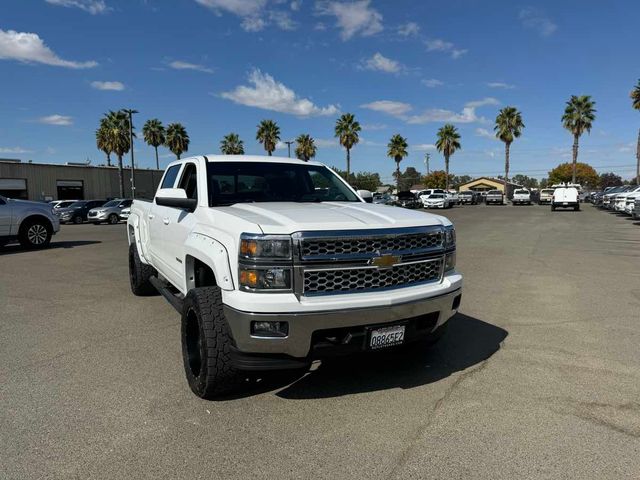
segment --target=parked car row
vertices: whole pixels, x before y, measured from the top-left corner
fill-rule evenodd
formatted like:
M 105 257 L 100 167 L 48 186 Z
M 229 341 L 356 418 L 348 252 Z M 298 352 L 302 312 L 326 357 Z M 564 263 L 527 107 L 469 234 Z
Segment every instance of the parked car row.
M 102 200 L 85 200 L 75 201 L 69 205 L 61 207 L 61 202 L 54 206 L 53 210 L 63 224 L 69 223 L 80 224 L 85 222 L 89 222 L 95 224 L 106 223 L 115 224 L 122 220 L 120 216 L 122 210 L 130 206 L 132 202 L 130 199 L 115 199 L 110 201 Z
M 640 218 L 640 186 L 634 185 L 625 185 L 627 186 L 609 187 L 600 192 L 594 192 L 586 199 L 601 209 L 614 211 L 624 214 L 630 215 L 634 218 Z

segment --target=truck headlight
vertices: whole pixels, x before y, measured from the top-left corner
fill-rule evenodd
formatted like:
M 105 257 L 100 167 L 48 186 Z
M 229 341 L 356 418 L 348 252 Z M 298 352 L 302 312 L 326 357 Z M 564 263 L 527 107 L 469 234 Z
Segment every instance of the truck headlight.
M 239 275 L 239 283 L 242 288 L 246 290 L 291 290 L 291 269 L 279 267 L 259 268 L 240 266 Z
M 455 246 L 456 242 L 456 238 L 455 229 L 453 226 L 448 226 L 450 227 L 446 227 L 444 232 L 445 236 L 445 247 L 451 247 Z
M 266 235 L 242 234 L 240 243 L 239 254 L 240 258 L 255 260 L 291 260 L 292 250 L 291 238 L 282 236 Z

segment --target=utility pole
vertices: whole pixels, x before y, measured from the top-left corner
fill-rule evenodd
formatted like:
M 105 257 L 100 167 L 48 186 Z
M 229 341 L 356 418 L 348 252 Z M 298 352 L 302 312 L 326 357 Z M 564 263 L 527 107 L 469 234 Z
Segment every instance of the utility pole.
M 426 166 L 427 174 L 428 176 L 430 173 L 429 163 L 430 159 L 430 153 L 425 153 L 425 159 L 424 161 Z
M 290 159 L 291 155 L 291 145 L 296 142 L 292 141 L 285 141 L 284 143 L 287 145 L 288 149 L 288 156 Z
M 132 199 L 136 198 L 135 197 L 135 171 L 134 154 L 133 133 L 133 129 L 132 118 L 133 114 L 139 113 L 138 111 L 133 109 L 123 109 L 124 112 L 128 114 L 129 118 L 129 126 L 130 142 L 131 164 L 131 185 Z

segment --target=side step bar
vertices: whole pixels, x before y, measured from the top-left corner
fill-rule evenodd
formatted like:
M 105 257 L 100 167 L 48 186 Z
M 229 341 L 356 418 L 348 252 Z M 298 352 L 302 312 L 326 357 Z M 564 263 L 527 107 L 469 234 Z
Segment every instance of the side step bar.
M 181 314 L 183 310 L 183 299 L 172 292 L 167 284 L 159 279 L 155 276 L 151 276 L 149 280 L 151 283 L 158 291 L 168 302 L 172 306 Z

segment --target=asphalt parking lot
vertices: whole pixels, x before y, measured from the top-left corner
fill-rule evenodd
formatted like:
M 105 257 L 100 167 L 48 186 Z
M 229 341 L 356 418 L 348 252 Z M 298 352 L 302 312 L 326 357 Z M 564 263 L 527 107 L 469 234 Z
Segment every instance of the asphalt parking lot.
M 489 207 L 482 205 L 446 210 L 458 229 L 458 268 L 466 275 L 461 313 L 453 319 L 447 336 L 433 350 L 353 359 L 318 366 L 303 377 L 274 376 L 261 381 L 246 395 L 215 402 L 201 401 L 188 390 L 181 362 L 178 315 L 161 297 L 137 298 L 128 289 L 125 225 L 65 225 L 50 249 L 30 253 L 11 246 L 0 253 L 0 479 L 314 478 L 484 478 L 615 479 L 640 478 L 640 223 L 584 205 L 582 212 L 551 212 L 549 207 Z

